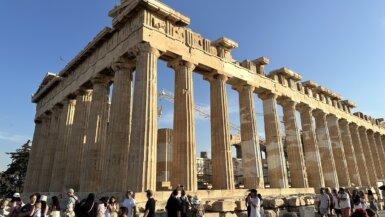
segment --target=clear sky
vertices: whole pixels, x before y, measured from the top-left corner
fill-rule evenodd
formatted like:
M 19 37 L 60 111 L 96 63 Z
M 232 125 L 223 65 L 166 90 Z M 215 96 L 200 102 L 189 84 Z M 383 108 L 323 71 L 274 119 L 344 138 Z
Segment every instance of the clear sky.
M 267 71 L 284 66 L 302 74 L 305 80 L 312 80 L 328 88 L 357 103 L 360 111 L 376 117 L 385 117 L 385 73 L 385 1 L 379 0 L 364 1 L 360 0 L 333 0 L 313 1 L 303 0 L 291 1 L 265 0 L 245 1 L 201 0 L 187 1 L 166 0 L 162 1 L 191 18 L 191 28 L 206 38 L 213 40 L 225 35 L 239 43 L 239 47 L 233 51 L 233 57 L 240 61 L 246 58 L 251 59 L 265 56 L 271 59 Z M 31 103 L 31 97 L 47 72 L 59 72 L 104 26 L 110 26 L 111 21 L 107 14 L 118 0 L 93 1 L 89 0 L 77 0 L 55 1 L 50 0 L 30 1 L 21 1 L 3 0 L 0 4 L 0 123 L 0 172 L 10 162 L 5 152 L 13 151 L 33 136 L 35 105 Z M 209 120 L 197 116 L 196 120 L 198 150 L 209 150 L 210 144 Z M 195 102 L 207 109 L 209 108 L 208 85 L 199 75 L 194 75 Z M 173 91 L 173 72 L 160 61 L 159 66 L 159 89 L 164 88 Z M 160 99 L 159 103 L 163 111 L 159 121 L 159 127 L 172 127 L 172 104 Z M 239 125 L 239 118 L 237 93 L 228 88 L 230 120 Z M 263 124 L 260 116 L 257 120 L 260 134 L 263 134 Z M 260 103 L 257 99 L 256 108 L 260 111 Z

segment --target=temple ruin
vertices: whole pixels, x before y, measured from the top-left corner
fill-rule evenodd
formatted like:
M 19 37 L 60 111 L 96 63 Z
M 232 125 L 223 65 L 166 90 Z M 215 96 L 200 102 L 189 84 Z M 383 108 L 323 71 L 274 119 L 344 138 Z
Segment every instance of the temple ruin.
M 264 177 L 254 103 L 255 93 L 263 102 L 263 106 L 269 189 L 334 187 L 343 186 L 362 186 L 373 187 L 384 180 L 385 169 L 381 162 L 385 155 L 385 127 L 383 119 L 376 119 L 359 112 L 353 113 L 355 103 L 312 81 L 302 81 L 301 75 L 287 68 L 281 68 L 268 73 L 263 69 L 270 61 L 264 57 L 238 62 L 232 58 L 231 51 L 239 46 L 236 42 L 225 37 L 212 41 L 189 29 L 190 18 L 155 0 L 123 1 L 108 13 L 112 20 L 112 28 L 105 27 L 59 74 L 48 73 L 31 99 L 36 104 L 35 129 L 24 189 L 24 192 L 59 192 L 70 187 L 80 192 L 123 192 L 130 188 L 136 192 L 143 192 L 148 189 L 159 189 L 163 181 L 169 181 L 172 187 L 182 183 L 187 191 L 198 191 L 194 113 L 194 94 L 193 73 L 200 73 L 210 86 L 210 106 L 211 139 L 212 189 L 231 190 L 235 188 L 229 124 L 229 117 L 226 85 L 231 85 L 239 94 L 240 132 L 243 179 L 245 188 L 265 188 Z M 175 70 L 175 96 L 173 130 L 157 132 L 157 60 L 165 61 L 169 67 Z M 172 163 L 157 160 L 157 148 L 161 147 L 164 155 L 172 156 Z M 278 105 L 282 106 L 285 136 L 282 131 L 277 109 Z M 296 112 L 300 113 L 302 132 L 300 132 Z M 287 148 L 287 161 L 284 157 L 284 135 Z M 111 103 L 109 99 L 109 86 L 113 83 Z M 172 134 L 172 145 L 166 138 Z M 291 181 L 289 186 L 288 173 Z

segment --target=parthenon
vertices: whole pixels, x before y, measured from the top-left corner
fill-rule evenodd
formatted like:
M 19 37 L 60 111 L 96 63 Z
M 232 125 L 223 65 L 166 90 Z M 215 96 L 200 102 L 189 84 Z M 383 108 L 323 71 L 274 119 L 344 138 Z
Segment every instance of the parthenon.
M 200 73 L 210 86 L 210 108 L 212 179 L 213 189 L 231 190 L 235 188 L 230 136 L 228 103 L 226 85 L 231 85 L 239 94 L 240 132 L 244 188 L 265 188 L 254 97 L 258 96 L 263 102 L 265 141 L 269 184 L 269 188 L 303 188 L 367 186 L 371 187 L 384 180 L 385 170 L 381 160 L 385 157 L 385 124 L 383 119 L 377 119 L 360 112 L 354 112 L 355 103 L 312 81 L 303 81 L 301 75 L 285 67 L 269 72 L 264 72 L 269 59 L 264 57 L 240 61 L 234 60 L 230 52 L 239 46 L 236 42 L 226 37 L 211 41 L 188 28 L 191 19 L 156 0 L 121 0 L 120 4 L 109 12 L 112 22 L 112 28 L 106 27 L 58 74 L 48 73 L 31 100 L 36 103 L 35 128 L 32 148 L 23 192 L 59 192 L 70 187 L 80 192 L 121 192 L 131 189 L 137 192 L 143 192 L 148 189 L 157 189 L 157 147 L 158 139 L 157 116 L 157 61 L 165 61 L 175 72 L 173 130 L 162 134 L 172 133 L 172 161 L 171 186 L 183 185 L 187 191 L 197 191 L 196 144 L 195 133 L 193 73 Z M 278 105 L 283 107 L 283 131 L 279 120 Z M 113 90 L 110 102 L 110 87 L 113 83 Z M 287 149 L 287 160 L 285 156 L 284 142 Z

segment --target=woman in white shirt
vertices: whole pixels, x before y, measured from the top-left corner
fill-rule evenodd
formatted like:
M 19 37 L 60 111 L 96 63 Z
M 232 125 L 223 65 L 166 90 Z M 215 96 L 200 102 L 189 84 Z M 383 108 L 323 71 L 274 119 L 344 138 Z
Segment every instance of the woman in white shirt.
M 251 192 L 251 196 L 249 200 L 249 203 L 251 208 L 250 213 L 250 217 L 260 217 L 260 200 L 257 195 L 257 190 L 255 189 L 251 189 L 250 192 Z

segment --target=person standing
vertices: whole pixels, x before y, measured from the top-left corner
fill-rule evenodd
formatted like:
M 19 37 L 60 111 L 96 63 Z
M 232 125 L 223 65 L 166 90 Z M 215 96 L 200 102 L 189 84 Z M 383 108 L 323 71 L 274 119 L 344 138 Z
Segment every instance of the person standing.
M 185 190 L 183 188 L 181 191 L 181 197 L 178 199 L 180 199 L 181 209 L 181 217 L 187 217 L 187 214 L 190 209 L 191 204 L 190 203 L 186 194 Z
M 202 217 L 204 216 L 204 212 L 205 212 L 204 208 L 199 199 L 198 196 L 194 196 L 194 197 L 191 202 L 192 206 L 191 213 L 190 217 Z
M 47 196 L 45 195 L 41 195 L 40 199 L 41 205 L 41 217 L 45 217 L 49 215 L 48 214 L 49 207 L 47 203 Z
M 325 188 L 325 192 L 329 197 L 330 203 L 328 216 L 331 217 L 332 217 L 333 207 L 334 209 L 333 202 L 333 196 L 331 192 L 330 188 L 326 187 L 328 188 Z
M 332 192 L 333 202 L 332 200 L 333 205 L 334 209 L 333 207 L 335 215 L 338 217 L 342 216 L 342 213 L 341 208 L 338 201 L 338 196 L 337 189 L 333 189 Z
M 109 200 L 107 205 L 107 209 L 106 216 L 107 217 L 107 212 L 109 217 L 118 217 L 118 213 L 119 209 L 118 205 L 116 201 L 116 199 L 113 195 Z
M 249 193 L 245 199 L 247 210 L 247 217 L 250 217 L 251 206 L 250 205 L 251 193 Z
M 19 217 L 24 217 L 33 216 L 35 209 L 35 204 L 37 201 L 37 194 L 32 194 L 30 197 L 30 203 L 27 204 L 22 207 L 21 206 L 20 212 L 18 216 Z
M 329 196 L 325 193 L 325 189 L 323 188 L 320 189 L 320 194 L 318 200 L 317 209 L 318 207 L 318 212 L 322 217 L 326 217 L 328 215 L 329 211 L 330 204 L 331 202 Z
M 373 192 L 370 190 L 368 190 L 368 196 L 369 208 L 377 213 L 378 209 L 378 206 L 376 198 L 374 196 Z
M 75 217 L 75 211 L 74 211 L 76 204 L 78 200 L 77 196 L 75 194 L 74 189 L 70 188 L 67 192 L 67 197 L 66 206 L 64 211 L 65 213 L 65 217 Z
M 50 199 L 52 199 L 51 212 L 51 216 L 54 217 L 60 217 L 61 215 L 61 211 L 60 204 L 59 200 L 57 196 L 54 196 Z
M 148 201 L 146 203 L 145 208 L 145 212 L 143 217 L 155 217 L 155 213 L 156 203 L 155 199 L 153 198 L 153 194 L 152 190 L 148 190 L 146 191 L 146 195 L 148 199 Z
M 97 217 L 98 205 L 95 201 L 95 194 L 91 193 L 90 193 L 87 198 L 87 199 L 81 201 L 79 205 L 79 209 L 77 209 L 76 216 L 77 217 Z
M 128 212 L 128 217 L 135 217 L 136 215 L 136 202 L 134 198 L 133 197 L 133 192 L 130 190 L 128 190 L 125 195 L 126 197 L 122 203 L 122 206 L 127 208 Z
M 257 195 L 257 190 L 255 189 L 251 189 L 250 194 L 251 192 L 251 198 L 250 196 L 249 202 L 251 207 L 250 212 L 250 217 L 260 217 L 260 200 Z
M 346 192 L 344 188 L 340 188 L 338 194 L 338 201 L 341 208 L 342 213 L 342 217 L 350 217 L 351 207 L 351 203 L 349 194 Z
M 10 212 L 9 217 L 18 217 L 19 214 L 21 209 L 24 205 L 20 197 L 20 194 L 18 193 L 14 193 L 11 200 L 11 204 L 9 212 Z
M 181 217 L 181 206 L 180 202 L 177 197 L 178 195 L 178 190 L 176 189 L 174 189 L 171 194 L 168 200 L 165 208 L 167 212 L 167 216 L 170 217 Z
M 257 194 L 257 195 L 260 200 L 260 216 L 263 217 L 265 216 L 263 205 L 263 199 L 261 194 Z
M 107 197 L 103 197 L 99 199 L 99 201 L 97 213 L 97 217 L 105 217 L 106 213 L 106 211 L 108 199 Z

